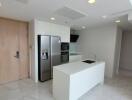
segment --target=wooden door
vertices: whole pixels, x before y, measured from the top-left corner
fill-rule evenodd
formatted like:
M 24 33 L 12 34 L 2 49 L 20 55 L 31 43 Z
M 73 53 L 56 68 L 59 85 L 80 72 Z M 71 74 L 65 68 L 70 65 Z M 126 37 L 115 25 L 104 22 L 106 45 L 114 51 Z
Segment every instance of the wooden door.
M 19 24 L 19 47 L 20 57 L 19 61 L 20 71 L 20 79 L 28 78 L 29 74 L 29 67 L 28 64 L 29 66 L 28 61 L 29 63 L 28 56 L 28 48 L 29 50 L 27 43 L 28 45 L 28 24 L 23 22 L 22 22 L 20 23 Z
M 11 20 L 0 18 L 0 84 L 6 83 L 12 81 L 18 80 L 20 79 L 27 78 L 28 76 L 28 57 L 27 34 L 27 24 L 22 22 Z M 17 58 L 16 56 L 16 52 L 19 52 L 20 54 L 20 58 Z

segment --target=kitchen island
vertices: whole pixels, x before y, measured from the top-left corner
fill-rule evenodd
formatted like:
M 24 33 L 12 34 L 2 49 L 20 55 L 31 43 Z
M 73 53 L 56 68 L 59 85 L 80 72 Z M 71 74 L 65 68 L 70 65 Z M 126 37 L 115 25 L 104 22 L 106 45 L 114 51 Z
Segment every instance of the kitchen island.
M 105 62 L 99 62 L 87 63 L 80 61 L 77 62 L 69 63 L 53 67 L 53 95 L 55 100 L 78 100 L 78 98 L 79 98 L 91 89 L 97 85 L 101 83 L 102 85 L 104 81 L 104 76 Z

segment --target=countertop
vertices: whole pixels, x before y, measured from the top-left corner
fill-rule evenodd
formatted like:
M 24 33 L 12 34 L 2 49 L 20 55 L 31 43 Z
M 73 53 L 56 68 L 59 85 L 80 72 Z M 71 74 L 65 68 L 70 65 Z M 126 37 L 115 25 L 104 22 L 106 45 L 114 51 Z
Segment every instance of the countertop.
M 76 62 L 74 62 L 60 65 L 52 67 L 56 70 L 58 70 L 64 72 L 66 74 L 71 75 L 84 70 L 91 67 L 95 66 L 99 64 L 106 63 L 104 62 L 97 62 L 97 61 L 94 63 L 90 64 L 80 61 Z

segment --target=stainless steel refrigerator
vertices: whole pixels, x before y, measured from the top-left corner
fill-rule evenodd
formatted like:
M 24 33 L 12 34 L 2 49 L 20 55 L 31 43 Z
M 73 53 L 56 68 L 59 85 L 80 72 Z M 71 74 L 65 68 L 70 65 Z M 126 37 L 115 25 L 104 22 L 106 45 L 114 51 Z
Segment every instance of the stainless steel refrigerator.
M 43 82 L 44 81 L 51 79 L 53 75 L 53 66 L 55 66 L 61 64 L 61 38 L 57 36 L 50 36 L 38 35 L 38 63 L 39 67 L 38 65 L 39 75 L 38 74 L 39 78 L 39 81 Z

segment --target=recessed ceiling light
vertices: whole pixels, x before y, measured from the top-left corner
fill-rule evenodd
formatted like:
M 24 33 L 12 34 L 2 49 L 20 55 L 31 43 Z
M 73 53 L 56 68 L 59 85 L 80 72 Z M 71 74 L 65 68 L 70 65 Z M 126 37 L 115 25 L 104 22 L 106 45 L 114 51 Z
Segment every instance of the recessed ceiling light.
M 122 22 L 119 20 L 114 21 L 117 23 L 118 23 Z
M 53 17 L 50 18 L 51 20 L 55 20 L 55 18 Z
M 0 1 L 0 7 L 2 7 L 2 3 Z
M 97 1 L 95 0 L 88 0 L 88 3 L 93 4 Z
M 105 19 L 108 17 L 105 15 L 103 16 L 101 17 Z
M 82 29 L 85 29 L 87 27 L 83 26 L 82 25 Z

